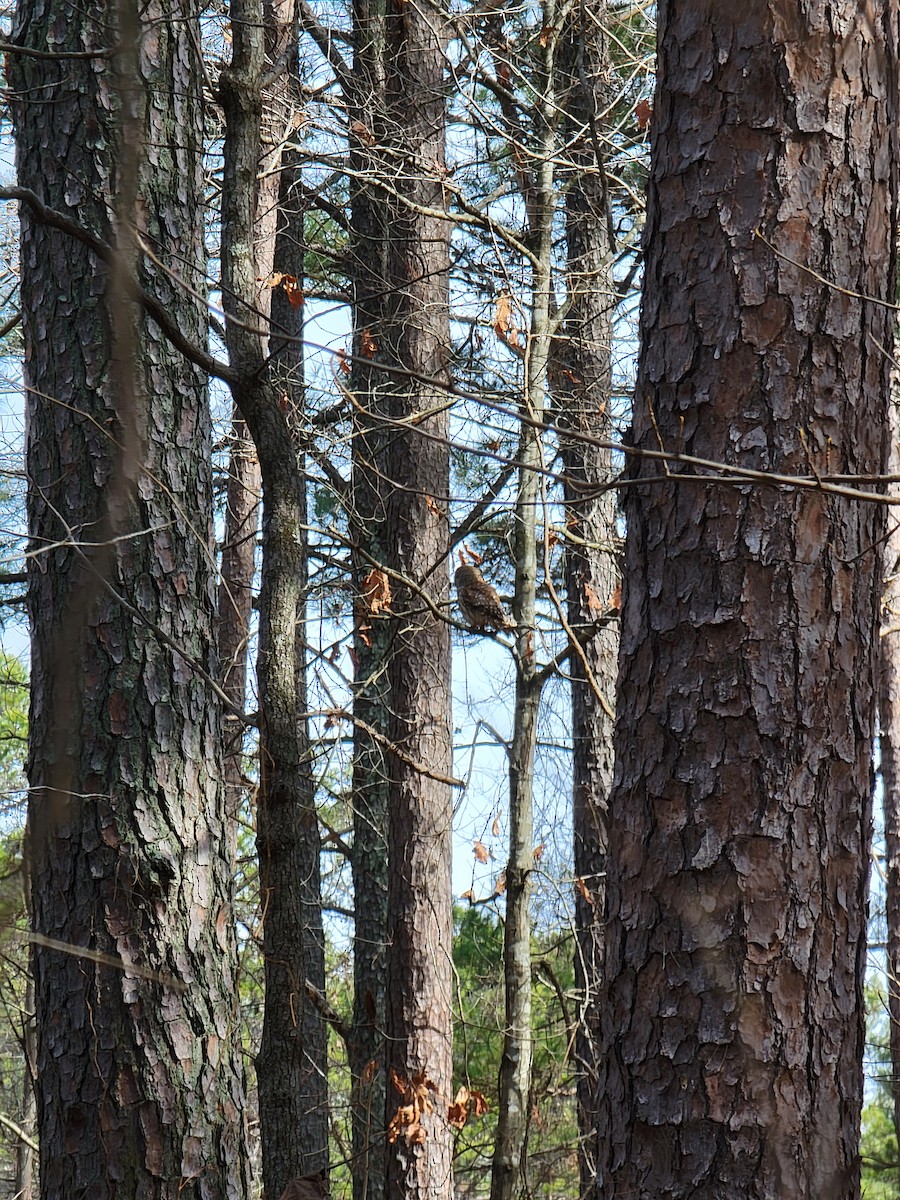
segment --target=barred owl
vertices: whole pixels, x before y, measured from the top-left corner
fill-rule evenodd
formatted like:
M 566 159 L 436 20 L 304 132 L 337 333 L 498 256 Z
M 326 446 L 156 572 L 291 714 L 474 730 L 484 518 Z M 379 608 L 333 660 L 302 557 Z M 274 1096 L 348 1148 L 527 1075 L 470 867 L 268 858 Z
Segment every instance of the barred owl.
M 494 588 L 485 581 L 477 568 L 471 565 L 463 564 L 455 571 L 455 581 L 459 605 L 465 619 L 473 630 L 482 631 L 489 629 L 515 629 L 515 624 L 505 611 L 498 595 Z

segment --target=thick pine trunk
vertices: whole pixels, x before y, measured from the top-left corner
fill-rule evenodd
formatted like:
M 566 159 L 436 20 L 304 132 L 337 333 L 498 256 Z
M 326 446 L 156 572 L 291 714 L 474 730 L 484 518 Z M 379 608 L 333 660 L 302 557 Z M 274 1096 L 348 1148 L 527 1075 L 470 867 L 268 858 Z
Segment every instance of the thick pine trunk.
M 611 801 L 606 968 L 598 1191 L 605 1199 L 643 1197 L 848 1199 L 859 1194 L 858 1146 L 864 1030 L 863 983 L 883 511 L 877 504 L 825 492 L 717 481 L 701 466 L 632 458 L 626 495 L 627 535 L 615 785 Z M 870 297 L 893 300 L 896 186 L 896 3 L 798 5 L 790 0 L 727 7 L 715 1 L 659 5 L 659 75 L 649 196 L 643 334 L 632 437 L 639 451 L 669 450 L 747 468 L 805 475 L 878 473 L 885 467 L 888 429 L 890 314 Z
M 410 6 L 403 0 L 388 0 L 386 20 L 386 100 L 384 122 L 376 122 L 376 137 L 389 148 L 398 198 L 386 197 L 386 222 L 389 234 L 383 352 L 387 361 L 414 371 L 419 378 L 386 377 L 392 394 L 391 415 L 405 424 L 393 429 L 384 460 L 392 487 L 387 499 L 388 564 L 394 572 L 389 669 L 391 743 L 399 752 L 389 753 L 388 896 L 386 1031 L 388 1070 L 410 1081 L 423 1074 L 435 1087 L 435 1112 L 422 1120 L 428 1139 L 417 1145 L 401 1133 L 388 1155 L 387 1194 L 397 1200 L 445 1200 L 452 1196 L 452 1139 L 445 1108 L 452 1095 L 452 992 L 451 825 L 450 632 L 425 602 L 446 610 L 450 598 L 447 568 L 449 475 L 447 395 L 439 383 L 449 379 L 449 222 L 436 215 L 447 206 L 441 178 L 444 167 L 446 14 L 441 2 Z M 402 1099 L 388 1083 L 387 1110 L 391 1119 Z
M 68 953 L 39 941 L 34 951 L 38 1043 L 36 1081 L 43 1197 L 242 1197 L 247 1190 L 242 1077 L 232 1040 L 236 983 L 229 856 L 222 788 L 220 703 L 195 665 L 215 677 L 210 435 L 205 380 L 130 303 L 123 276 L 139 259 L 138 236 L 199 295 L 205 279 L 201 187 L 202 101 L 194 15 L 185 8 L 153 3 L 138 15 L 129 5 L 71 8 L 62 22 L 56 5 L 21 0 L 13 38 L 41 50 L 118 52 L 95 61 L 12 58 L 19 181 L 61 212 L 119 248 L 118 261 L 109 269 L 84 245 L 22 213 L 22 266 L 30 533 L 29 596 L 32 648 L 28 847 L 33 923 L 38 936 L 72 948 Z M 205 339 L 205 306 L 150 264 L 141 279 L 199 346 Z M 156 629 L 185 651 L 180 656 Z

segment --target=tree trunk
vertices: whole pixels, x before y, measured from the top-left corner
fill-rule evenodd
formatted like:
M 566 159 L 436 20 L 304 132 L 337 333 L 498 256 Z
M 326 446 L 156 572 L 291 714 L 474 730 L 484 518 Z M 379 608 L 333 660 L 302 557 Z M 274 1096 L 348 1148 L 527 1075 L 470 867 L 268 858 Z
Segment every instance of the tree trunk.
M 900 531 L 896 519 L 896 509 L 892 509 L 888 515 L 889 529 L 885 544 L 885 577 L 882 611 L 883 626 L 880 648 L 879 691 L 878 697 L 880 766 L 883 794 L 885 857 L 886 968 L 891 1071 L 890 1075 L 894 1125 L 900 1146 L 900 760 L 900 609 Z M 897 393 L 895 378 L 894 385 L 895 402 L 891 411 L 891 447 L 890 473 L 896 473 L 900 464 L 897 442 L 900 426 L 895 405 Z M 899 490 L 895 484 L 889 488 L 895 498 Z
M 513 545 L 515 580 L 513 615 L 516 626 L 516 696 L 509 766 L 510 827 L 505 897 L 504 958 L 505 1021 L 498 1084 L 498 1116 L 492 1167 L 491 1200 L 510 1200 L 527 1191 L 526 1158 L 531 1101 L 531 1079 L 533 1052 L 531 949 L 531 899 L 534 864 L 534 768 L 543 674 L 537 669 L 535 620 L 538 579 L 538 515 L 542 502 L 540 470 L 543 464 L 542 430 L 554 324 L 551 318 L 553 229 L 556 206 L 554 171 L 558 116 L 554 82 L 555 31 L 545 42 L 540 74 L 540 103 L 536 107 L 535 172 L 528 191 L 529 241 L 535 257 L 531 269 L 531 323 L 526 347 L 524 391 L 520 406 L 522 420 L 517 458 L 519 465 Z M 551 0 L 543 8 L 545 27 L 552 30 L 556 14 Z
M 610 413 L 612 328 L 616 297 L 611 268 L 614 249 L 598 122 L 606 107 L 604 82 L 610 69 L 603 37 L 604 14 L 594 6 L 589 17 L 577 6 L 564 26 L 559 55 L 560 74 L 565 90 L 566 145 L 570 147 L 571 177 L 566 195 L 567 263 L 567 312 L 555 366 L 558 425 L 567 432 L 560 437 L 566 511 L 565 569 L 569 634 L 572 645 L 569 660 L 572 711 L 575 952 L 575 983 L 580 1005 L 575 1033 L 574 1052 L 578 1113 L 580 1196 L 589 1196 L 595 1178 L 596 1118 L 601 1012 L 599 998 L 603 967 L 603 931 L 609 794 L 613 778 L 613 709 L 618 661 L 618 629 L 612 617 L 618 580 L 615 493 L 608 487 L 613 476 L 611 453 L 583 437 L 609 442 L 613 432 Z
M 885 468 L 888 427 L 890 313 L 862 296 L 893 300 L 896 186 L 895 3 L 796 5 L 785 0 L 731 7 L 707 0 L 697 5 L 659 5 L 659 73 L 649 194 L 643 332 L 632 439 L 636 452 L 676 454 L 813 478 L 810 489 L 749 485 L 689 462 L 630 457 L 620 685 L 610 847 L 598 1195 L 706 1198 L 857 1197 L 864 1027 L 863 984 L 883 511 L 877 504 L 828 492 L 817 476 L 871 474 Z
M 28 838 L 38 1039 L 36 1081 L 43 1197 L 233 1197 L 247 1194 L 242 1078 L 234 1046 L 235 952 L 221 770 L 220 705 L 206 678 L 215 676 L 209 421 L 205 381 L 131 305 L 125 278 L 139 259 L 139 237 L 200 296 L 205 286 L 201 180 L 202 102 L 195 16 L 183 7 L 155 3 L 138 13 L 129 5 L 71 10 L 62 24 L 53 5 L 21 0 L 13 38 L 40 51 L 99 51 L 106 59 L 61 61 L 12 56 L 19 181 L 53 207 L 119 249 L 109 268 L 84 244 L 22 212 L 22 293 L 26 346 L 28 515 L 31 544 L 40 553 L 28 563 L 32 652 Z M 200 346 L 205 340 L 205 305 L 154 265 L 145 266 L 141 281 Z M 31 102 L 52 93 L 51 105 Z
M 377 373 L 365 363 L 368 337 L 380 337 L 387 281 L 387 213 L 376 180 L 383 168 L 371 128 L 374 114 L 385 110 L 385 0 L 354 0 L 354 60 L 348 95 L 350 139 L 350 271 L 354 305 L 354 358 L 349 384 L 355 397 L 350 526 L 353 545 L 354 629 L 355 676 L 353 693 L 354 739 L 352 790 L 353 828 L 352 867 L 355 911 L 353 1035 L 348 1046 L 352 1085 L 351 1105 L 354 1200 L 383 1200 L 386 1162 L 384 1135 L 386 1100 L 385 1024 L 386 1020 L 389 772 L 387 754 L 390 713 L 389 685 L 385 668 L 390 644 L 389 615 L 373 611 L 366 600 L 374 567 L 388 562 L 387 492 L 391 489 L 382 469 L 393 431 L 381 423 Z
M 306 498 L 301 459 L 282 397 L 293 349 L 280 367 L 266 360 L 256 307 L 256 265 L 253 253 L 262 113 L 264 27 L 260 5 L 250 0 L 232 7 L 233 59 L 219 81 L 226 121 L 222 213 L 223 290 L 230 361 L 243 380 L 232 392 L 258 450 L 263 488 L 263 542 L 257 675 L 260 707 L 260 778 L 257 819 L 265 972 L 264 1026 L 257 1062 L 264 1189 L 267 1200 L 277 1200 L 292 1179 L 327 1172 L 327 1030 L 322 1015 L 307 994 L 306 981 L 324 991 L 324 947 L 321 922 L 319 836 L 311 778 L 306 727 L 301 717 L 303 671 L 298 671 L 298 632 L 303 630 L 306 568 Z
M 452 1195 L 452 1139 L 446 1111 L 452 1090 L 452 922 L 450 873 L 452 820 L 449 627 L 428 605 L 446 610 L 450 601 L 447 569 L 449 472 L 447 395 L 440 384 L 449 380 L 449 222 L 438 214 L 447 207 L 443 188 L 445 124 L 444 69 L 447 38 L 446 11 L 441 1 L 412 7 L 403 0 L 388 0 L 386 22 L 386 101 L 384 122 L 376 125 L 376 136 L 390 151 L 396 198 L 386 195 L 388 243 L 383 361 L 415 371 L 417 378 L 386 377 L 391 396 L 391 418 L 405 423 L 393 429 L 385 455 L 386 474 L 393 485 L 387 497 L 388 565 L 394 572 L 388 679 L 390 691 L 390 740 L 397 753 L 389 753 L 389 853 L 386 1028 L 388 1074 L 411 1081 L 424 1076 L 434 1086 L 435 1112 L 421 1121 L 428 1138 L 420 1144 L 401 1132 L 388 1156 L 387 1193 L 397 1200 L 448 1200 Z M 387 1110 L 392 1119 L 403 1098 L 388 1084 Z
M 399 3 L 357 5 L 351 134 L 351 168 L 358 172 L 353 193 L 354 350 L 357 357 L 351 382 L 357 401 L 352 514 L 357 588 L 354 797 L 354 880 L 356 888 L 354 1087 L 354 1151 L 361 1156 L 355 1194 L 436 1200 L 452 1195 L 451 1137 L 445 1114 L 452 1083 L 450 830 L 451 824 L 450 647 L 448 626 L 429 608 L 448 605 L 447 573 L 449 466 L 446 393 L 439 384 L 447 380 L 449 227 L 436 213 L 443 208 L 445 14 L 438 7 L 413 8 Z M 386 1163 L 369 1149 L 416 1089 L 435 1102 L 435 1111 L 393 1136 Z M 376 603 L 379 572 L 391 589 L 389 610 Z M 394 366 L 416 373 L 416 379 L 390 373 Z

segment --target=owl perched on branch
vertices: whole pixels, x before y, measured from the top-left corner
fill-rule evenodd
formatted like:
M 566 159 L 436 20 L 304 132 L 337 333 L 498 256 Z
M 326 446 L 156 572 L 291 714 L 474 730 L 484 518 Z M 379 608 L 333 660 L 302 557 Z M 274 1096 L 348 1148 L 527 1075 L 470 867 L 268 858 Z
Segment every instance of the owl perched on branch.
M 515 629 L 515 624 L 506 612 L 495 589 L 485 581 L 477 567 L 463 562 L 455 572 L 455 582 L 459 606 L 465 619 L 473 630 L 478 631 L 506 629 Z

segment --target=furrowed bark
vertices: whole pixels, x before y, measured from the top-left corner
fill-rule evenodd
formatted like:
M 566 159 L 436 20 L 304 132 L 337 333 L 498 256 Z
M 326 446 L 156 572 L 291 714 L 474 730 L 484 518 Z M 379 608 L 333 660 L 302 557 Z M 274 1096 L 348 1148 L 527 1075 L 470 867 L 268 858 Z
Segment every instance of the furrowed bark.
M 626 494 L 627 540 L 609 873 L 598 1193 L 606 1199 L 660 1195 L 714 1199 L 857 1197 L 867 893 L 883 510 L 877 505 L 817 493 L 713 483 L 632 460 Z M 649 194 L 642 346 L 632 437 L 636 447 L 667 448 L 763 470 L 880 473 L 887 463 L 888 428 L 890 312 L 867 297 L 893 301 L 896 234 L 896 3 L 799 5 L 781 0 L 731 7 L 705 2 L 659 5 L 659 73 Z
M 201 296 L 206 275 L 201 212 L 202 102 L 194 15 L 180 6 L 154 3 L 137 13 L 129 4 L 71 9 L 22 0 L 13 39 L 33 48 L 106 52 L 107 59 L 55 61 L 12 55 L 19 182 L 117 248 L 118 257 L 109 268 L 83 243 L 46 227 L 23 208 L 21 242 L 29 494 L 29 607 L 32 635 L 28 858 L 34 931 L 72 953 L 37 942 L 33 953 L 38 1037 L 36 1079 L 42 1196 L 244 1197 L 248 1188 L 243 1128 L 243 1081 L 233 1040 L 235 973 L 230 864 L 222 788 L 219 700 L 191 667 L 118 602 L 119 595 L 215 676 L 210 437 L 205 380 L 131 304 L 123 277 L 140 262 L 139 236 Z M 150 264 L 138 267 L 142 283 L 200 346 L 205 341 L 206 307 Z
M 257 818 L 266 992 L 263 1032 L 257 1063 L 265 1194 L 277 1198 L 293 1178 L 328 1172 L 326 1032 L 323 1016 L 306 995 L 306 979 L 324 992 L 324 955 L 320 902 L 319 834 L 310 774 L 307 737 L 300 715 L 297 638 L 303 627 L 305 592 L 305 483 L 295 437 L 281 400 L 283 380 L 266 358 L 260 318 L 255 309 L 256 281 L 253 245 L 261 129 L 264 34 L 261 8 L 253 1 L 232 7 L 233 57 L 220 79 L 220 95 L 226 119 L 222 220 L 223 301 L 230 361 L 244 380 L 232 392 L 258 450 L 263 489 L 263 542 L 257 675 L 260 706 L 260 781 Z
M 589 1196 L 595 1180 L 596 1114 L 600 1041 L 600 988 L 603 971 L 603 927 L 609 794 L 613 776 L 613 707 L 618 663 L 618 628 L 609 615 L 618 584 L 615 492 L 607 487 L 613 476 L 611 453 L 581 439 L 580 434 L 608 442 L 613 435 L 610 409 L 612 329 L 616 298 L 612 269 L 614 251 L 604 173 L 599 115 L 606 108 L 604 83 L 609 67 L 602 30 L 605 10 L 594 5 L 589 14 L 576 4 L 563 27 L 559 58 L 571 176 L 566 194 L 567 267 L 567 312 L 554 363 L 555 393 L 564 473 L 566 614 L 571 634 L 580 647 L 568 659 L 572 698 L 574 899 L 576 941 L 575 978 L 579 1007 L 574 1046 L 578 1112 L 580 1196 Z

